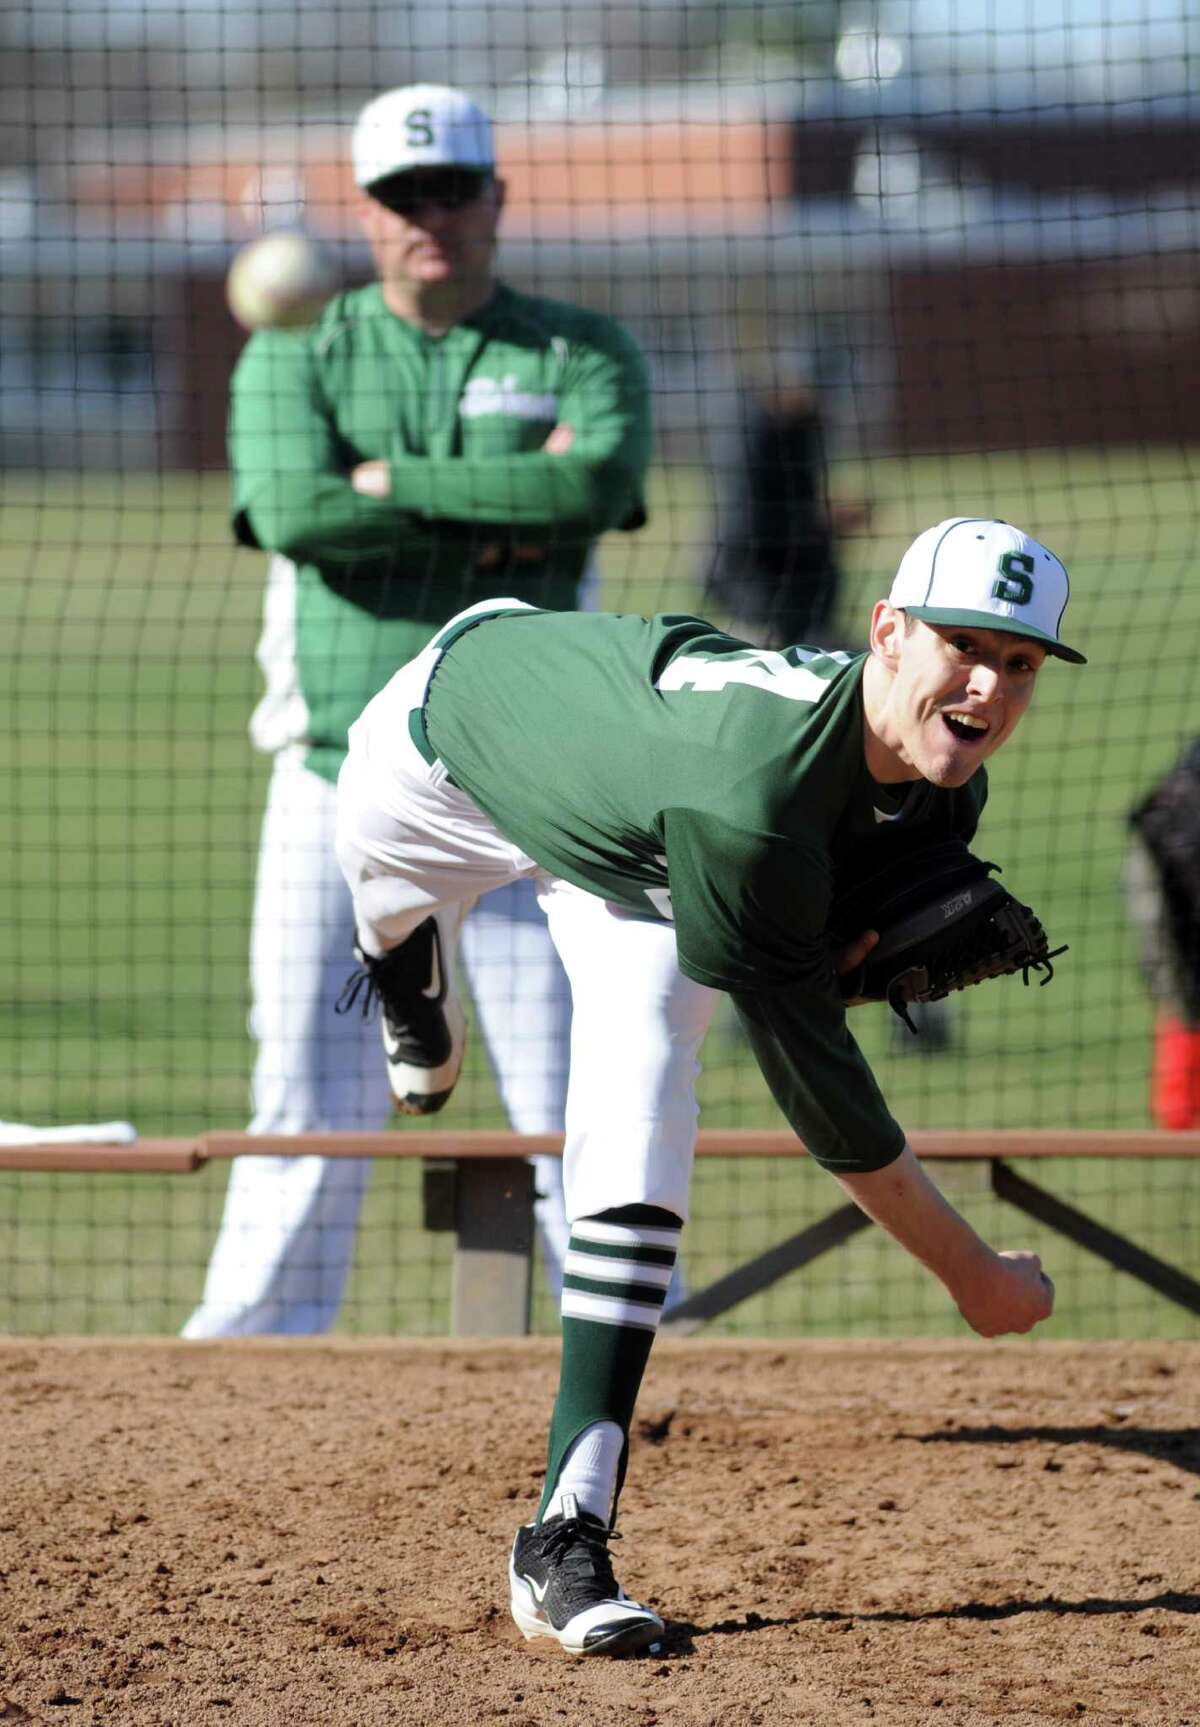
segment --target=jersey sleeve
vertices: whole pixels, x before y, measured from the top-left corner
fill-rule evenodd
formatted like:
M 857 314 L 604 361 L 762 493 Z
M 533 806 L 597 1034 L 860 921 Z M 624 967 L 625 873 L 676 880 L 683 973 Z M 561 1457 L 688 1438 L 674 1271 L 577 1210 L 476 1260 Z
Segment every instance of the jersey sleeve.
M 831 992 L 814 991 L 799 984 L 772 989 L 733 992 L 733 1004 L 773 1097 L 812 1157 L 831 1173 L 865 1173 L 884 1167 L 901 1154 L 906 1140 L 902 1129 L 890 1114 L 871 1069 L 848 1028 L 844 1008 Z
M 812 1156 L 829 1170 L 851 1173 L 882 1168 L 902 1152 L 905 1136 L 887 1109 L 872 1072 L 847 1026 L 826 931 L 831 893 L 831 865 L 823 847 L 795 836 L 747 832 L 735 825 L 688 811 L 671 811 L 665 817 L 666 854 L 680 968 L 695 980 L 730 993 L 772 1095 Z
M 575 433 L 570 450 L 558 456 L 534 450 L 490 457 L 398 457 L 391 462 L 392 498 L 397 505 L 429 520 L 496 523 L 536 530 L 571 531 L 586 539 L 612 528 L 636 528 L 645 521 L 644 489 L 651 447 L 649 388 L 644 359 L 630 336 L 617 324 L 605 321 L 602 339 L 572 344 L 558 398 L 558 422 Z
M 283 330 L 256 333 L 244 348 L 232 378 L 228 446 L 233 479 L 233 524 L 239 543 L 276 551 L 298 562 L 312 562 L 326 569 L 394 558 L 409 544 L 426 544 L 426 530 L 397 510 L 394 500 L 374 500 L 354 492 L 348 477 L 353 460 L 342 448 L 321 385 L 307 335 Z

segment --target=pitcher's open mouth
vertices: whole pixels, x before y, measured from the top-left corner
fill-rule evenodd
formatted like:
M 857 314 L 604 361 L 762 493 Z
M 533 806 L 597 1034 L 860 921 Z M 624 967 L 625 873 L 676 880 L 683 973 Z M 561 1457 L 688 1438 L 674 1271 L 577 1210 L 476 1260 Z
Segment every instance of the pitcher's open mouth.
M 990 730 L 990 724 L 979 716 L 960 712 L 946 712 L 942 717 L 947 727 L 958 740 L 968 743 L 977 743 L 986 738 Z

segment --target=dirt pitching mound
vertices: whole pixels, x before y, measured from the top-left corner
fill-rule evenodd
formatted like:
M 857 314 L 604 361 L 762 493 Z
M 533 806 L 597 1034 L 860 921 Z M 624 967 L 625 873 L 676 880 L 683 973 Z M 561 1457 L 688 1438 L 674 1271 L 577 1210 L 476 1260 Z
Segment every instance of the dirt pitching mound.
M 574 1661 L 550 1644 L 525 1644 L 507 1614 L 505 1571 L 513 1531 L 535 1505 L 556 1368 L 555 1344 L 281 1341 L 211 1344 L 56 1340 L 0 1343 L 0 1721 L 142 1727 L 436 1724 L 440 1727 L 768 1727 L 869 1722 L 967 1727 L 1068 1721 L 1132 1727 L 1200 1727 L 1200 1346 L 1160 1344 L 659 1344 L 640 1402 L 615 1562 L 622 1583 L 669 1622 L 660 1650 L 631 1659 Z

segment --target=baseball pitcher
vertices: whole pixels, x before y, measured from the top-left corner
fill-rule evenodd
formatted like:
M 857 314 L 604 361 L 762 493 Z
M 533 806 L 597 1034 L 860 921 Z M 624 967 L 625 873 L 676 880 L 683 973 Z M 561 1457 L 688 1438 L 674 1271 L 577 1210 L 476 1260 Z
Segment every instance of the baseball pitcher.
M 445 1096 L 462 1057 L 449 992 L 434 1027 L 409 987 L 408 950 L 438 947 L 446 980 L 462 905 L 520 880 L 534 883 L 572 987 L 574 1009 L 564 1164 L 570 1235 L 562 1298 L 562 1363 L 544 1489 L 535 1518 L 517 1533 L 510 1566 L 511 1611 L 525 1636 L 549 1636 L 574 1654 L 625 1651 L 655 1640 L 663 1621 L 618 1588 L 607 1549 L 625 1469 L 630 1420 L 688 1213 L 700 1047 L 720 991 L 730 994 L 772 1093 L 813 1157 L 942 1282 L 969 1324 L 982 1335 L 1027 1331 L 1050 1313 L 1054 1294 L 1035 1254 L 994 1252 L 944 1200 L 916 1161 L 847 1025 L 845 989 L 886 931 L 830 939 L 837 884 L 885 834 L 904 829 L 948 847 L 955 872 L 985 803 L 986 764 L 1020 724 L 1046 659 L 1083 660 L 1059 635 L 1069 582 L 1059 558 L 1017 528 L 991 519 L 952 518 L 921 534 L 902 560 L 888 598 L 875 605 L 866 654 L 757 650 L 696 618 L 561 614 L 484 601 L 454 621 L 370 703 L 353 728 L 338 791 L 338 851 L 354 903 L 363 979 L 383 1004 L 385 1063 L 396 1095 L 425 1084 Z M 971 959 L 952 986 L 989 976 L 972 923 Z M 1034 918 L 1024 970 L 1049 958 Z M 905 999 L 921 999 L 920 967 L 905 959 Z M 969 915 L 972 893 L 957 886 L 942 910 Z M 1003 971 L 1010 965 L 1007 911 L 995 927 Z M 897 979 L 887 977 L 877 993 L 899 1000 Z

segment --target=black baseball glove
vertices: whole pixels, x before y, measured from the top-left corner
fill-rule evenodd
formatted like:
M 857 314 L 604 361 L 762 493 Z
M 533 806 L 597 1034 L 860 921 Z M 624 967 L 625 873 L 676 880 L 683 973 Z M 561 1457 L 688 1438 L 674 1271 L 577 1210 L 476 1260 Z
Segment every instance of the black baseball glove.
M 990 876 L 999 866 L 976 858 L 964 841 L 955 837 L 930 838 L 901 832 L 880 837 L 851 868 L 840 871 L 835 879 L 830 934 L 835 948 L 846 946 L 869 929 L 881 937 L 860 966 L 838 978 L 844 1000 L 886 1001 L 915 1034 L 917 1029 L 908 1011 L 910 1003 L 931 1001 L 987 979 L 1021 971 L 1028 986 L 1031 971 L 1044 971 L 1043 985 L 1053 977 L 1052 960 L 1067 950 L 1065 946 L 1050 951 L 1040 919 Z

